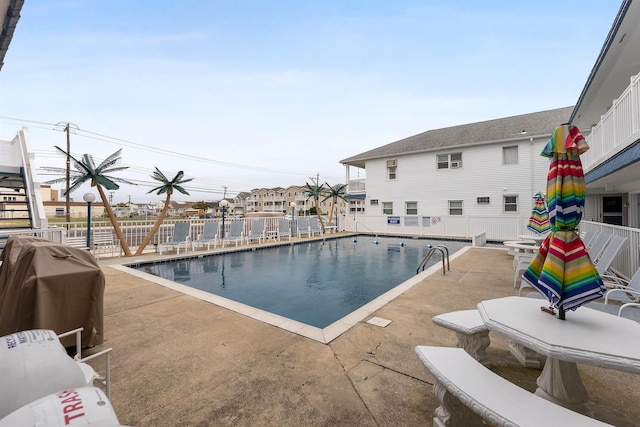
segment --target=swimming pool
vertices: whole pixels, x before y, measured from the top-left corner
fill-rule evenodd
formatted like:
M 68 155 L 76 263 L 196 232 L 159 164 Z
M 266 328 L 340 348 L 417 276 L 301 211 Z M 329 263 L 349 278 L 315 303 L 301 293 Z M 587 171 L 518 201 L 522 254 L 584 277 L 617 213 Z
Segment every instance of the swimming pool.
M 145 274 L 151 275 L 268 313 L 322 330 L 360 309 L 407 280 L 416 276 L 416 268 L 429 250 L 429 245 L 446 244 L 451 255 L 469 243 L 460 241 L 444 241 L 390 237 L 356 236 L 352 237 L 310 241 L 260 249 L 179 259 L 166 262 L 144 263 L 128 266 Z M 441 262 L 440 256 L 434 256 L 427 267 Z

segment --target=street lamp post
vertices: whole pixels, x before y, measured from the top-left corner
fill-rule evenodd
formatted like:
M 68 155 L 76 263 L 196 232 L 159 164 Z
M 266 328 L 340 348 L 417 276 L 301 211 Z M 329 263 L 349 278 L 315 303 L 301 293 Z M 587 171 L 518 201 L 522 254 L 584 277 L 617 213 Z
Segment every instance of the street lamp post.
M 91 215 L 92 217 L 91 208 L 91 203 L 95 201 L 96 197 L 93 193 L 86 193 L 82 196 L 85 202 L 86 200 L 88 209 L 87 212 L 87 231 L 86 244 L 88 249 L 91 250 Z
M 219 203 L 222 209 L 222 221 L 221 238 L 224 239 L 225 235 L 225 218 L 226 210 L 229 204 L 228 200 L 223 199 Z
M 295 206 L 296 206 L 295 202 L 290 202 L 291 210 L 292 214 L 291 215 L 291 235 L 292 237 L 295 233 L 294 221 L 295 215 Z

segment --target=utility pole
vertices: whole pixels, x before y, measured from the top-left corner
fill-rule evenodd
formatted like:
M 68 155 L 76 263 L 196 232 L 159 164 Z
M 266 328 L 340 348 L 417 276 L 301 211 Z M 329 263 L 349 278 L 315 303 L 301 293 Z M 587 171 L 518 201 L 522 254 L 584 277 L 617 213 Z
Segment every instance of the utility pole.
M 66 134 L 66 150 L 67 154 L 66 159 L 66 181 L 65 204 L 66 216 L 67 228 L 71 220 L 70 209 L 70 196 L 69 192 L 70 186 L 70 165 L 71 161 L 70 146 L 70 129 L 72 126 L 76 129 L 78 129 L 78 126 L 67 122 L 60 122 L 55 125 L 58 126 L 64 126 L 63 130 Z
M 223 199 L 227 198 L 226 197 L 226 193 L 228 188 L 227 186 L 223 186 Z
M 66 202 L 65 200 L 66 206 L 66 222 L 70 223 L 71 219 L 70 214 L 70 196 L 69 192 L 70 186 L 70 138 L 69 125 L 68 121 L 65 127 L 66 137 L 66 143 L 67 143 L 66 147 L 67 151 L 66 162 Z

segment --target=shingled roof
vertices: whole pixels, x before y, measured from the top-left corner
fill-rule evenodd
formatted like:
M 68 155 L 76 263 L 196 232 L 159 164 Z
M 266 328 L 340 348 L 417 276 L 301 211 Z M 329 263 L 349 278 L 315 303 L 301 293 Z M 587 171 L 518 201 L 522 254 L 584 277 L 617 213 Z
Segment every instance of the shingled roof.
M 416 153 L 452 147 L 483 143 L 489 143 L 507 140 L 551 134 L 555 127 L 568 121 L 574 106 L 562 108 L 461 125 L 427 131 L 359 154 L 339 161 L 343 164 L 364 168 L 367 160 L 405 154 Z

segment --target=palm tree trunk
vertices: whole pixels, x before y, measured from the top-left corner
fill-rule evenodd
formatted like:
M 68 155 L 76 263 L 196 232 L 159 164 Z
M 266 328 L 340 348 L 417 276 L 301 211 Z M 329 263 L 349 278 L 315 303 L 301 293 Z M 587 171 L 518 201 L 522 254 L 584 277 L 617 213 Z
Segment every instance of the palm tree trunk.
M 332 197 L 331 202 L 330 213 L 329 211 L 328 222 L 330 226 L 332 223 L 333 216 L 336 200 L 337 199 L 336 197 Z
M 318 217 L 322 230 L 323 234 L 325 233 L 325 227 L 322 218 L 320 210 L 319 202 L 319 198 L 315 198 L 316 213 Z
M 171 189 L 167 190 L 167 194 L 164 206 L 153 227 L 147 234 L 139 246 L 135 254 L 137 256 L 142 254 L 142 252 L 157 232 L 158 231 L 166 216 L 166 213 L 168 209 L 171 195 Z
M 120 227 L 116 217 L 112 210 L 107 198 L 101 185 L 96 183 L 97 188 L 110 220 L 125 256 L 131 256 L 132 254 Z

